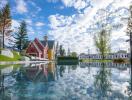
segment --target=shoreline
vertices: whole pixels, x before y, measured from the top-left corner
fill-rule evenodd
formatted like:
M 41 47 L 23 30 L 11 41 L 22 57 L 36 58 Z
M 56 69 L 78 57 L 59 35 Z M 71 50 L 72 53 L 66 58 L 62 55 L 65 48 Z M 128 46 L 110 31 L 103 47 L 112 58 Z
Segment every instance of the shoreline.
M 43 61 L 0 61 L 0 65 L 4 65 L 15 64 L 20 64 L 33 63 L 47 63 L 52 62 L 54 61 L 45 60 Z

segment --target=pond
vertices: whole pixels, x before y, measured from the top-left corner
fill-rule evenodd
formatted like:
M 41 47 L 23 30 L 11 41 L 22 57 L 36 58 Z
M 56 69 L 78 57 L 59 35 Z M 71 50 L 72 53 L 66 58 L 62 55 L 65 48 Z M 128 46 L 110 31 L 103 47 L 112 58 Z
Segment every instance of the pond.
M 1 76 L 0 81 L 1 85 L 0 90 L 0 96 L 1 100 L 131 100 L 130 90 L 131 88 L 131 83 L 130 85 L 131 78 L 131 74 L 130 65 L 128 64 L 124 64 L 102 63 L 98 63 L 94 62 L 96 63 L 80 63 L 77 65 L 58 65 L 55 63 L 49 63 L 45 64 L 41 63 L 32 64 L 14 65 L 10 65 L 2 67 L 1 66 L 0 72 Z

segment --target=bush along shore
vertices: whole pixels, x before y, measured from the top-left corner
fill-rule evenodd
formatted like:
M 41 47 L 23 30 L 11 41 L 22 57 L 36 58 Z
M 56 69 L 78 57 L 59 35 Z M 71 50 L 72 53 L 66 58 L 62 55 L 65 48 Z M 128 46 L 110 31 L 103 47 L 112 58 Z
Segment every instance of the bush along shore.
M 78 57 L 73 57 L 67 56 L 63 56 L 61 57 L 57 57 L 57 64 L 62 65 L 70 65 L 68 64 L 73 65 L 74 65 L 78 64 L 79 60 L 78 61 Z

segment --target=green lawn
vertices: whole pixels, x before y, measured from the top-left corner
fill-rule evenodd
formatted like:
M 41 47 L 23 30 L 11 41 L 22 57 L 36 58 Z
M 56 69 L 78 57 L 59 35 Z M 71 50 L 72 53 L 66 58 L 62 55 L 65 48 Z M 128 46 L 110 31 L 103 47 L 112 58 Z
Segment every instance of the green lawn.
M 91 59 L 85 59 L 80 61 L 85 62 L 112 62 L 112 60 L 103 60 Z
M 19 61 L 21 58 L 21 56 L 16 53 L 18 52 L 13 51 L 14 58 L 12 58 L 2 55 L 0 55 L 0 61 Z

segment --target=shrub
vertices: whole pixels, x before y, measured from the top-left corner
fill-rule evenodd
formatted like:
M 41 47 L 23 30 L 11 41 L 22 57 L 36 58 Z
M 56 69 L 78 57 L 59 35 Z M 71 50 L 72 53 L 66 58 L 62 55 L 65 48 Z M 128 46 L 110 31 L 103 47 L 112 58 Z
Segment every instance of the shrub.
M 72 57 L 70 56 L 66 57 L 68 56 L 64 56 L 62 57 L 58 57 L 58 60 L 78 60 L 78 57 Z
M 116 63 L 125 63 L 126 61 L 126 59 L 118 58 L 120 59 L 114 59 L 113 62 Z

